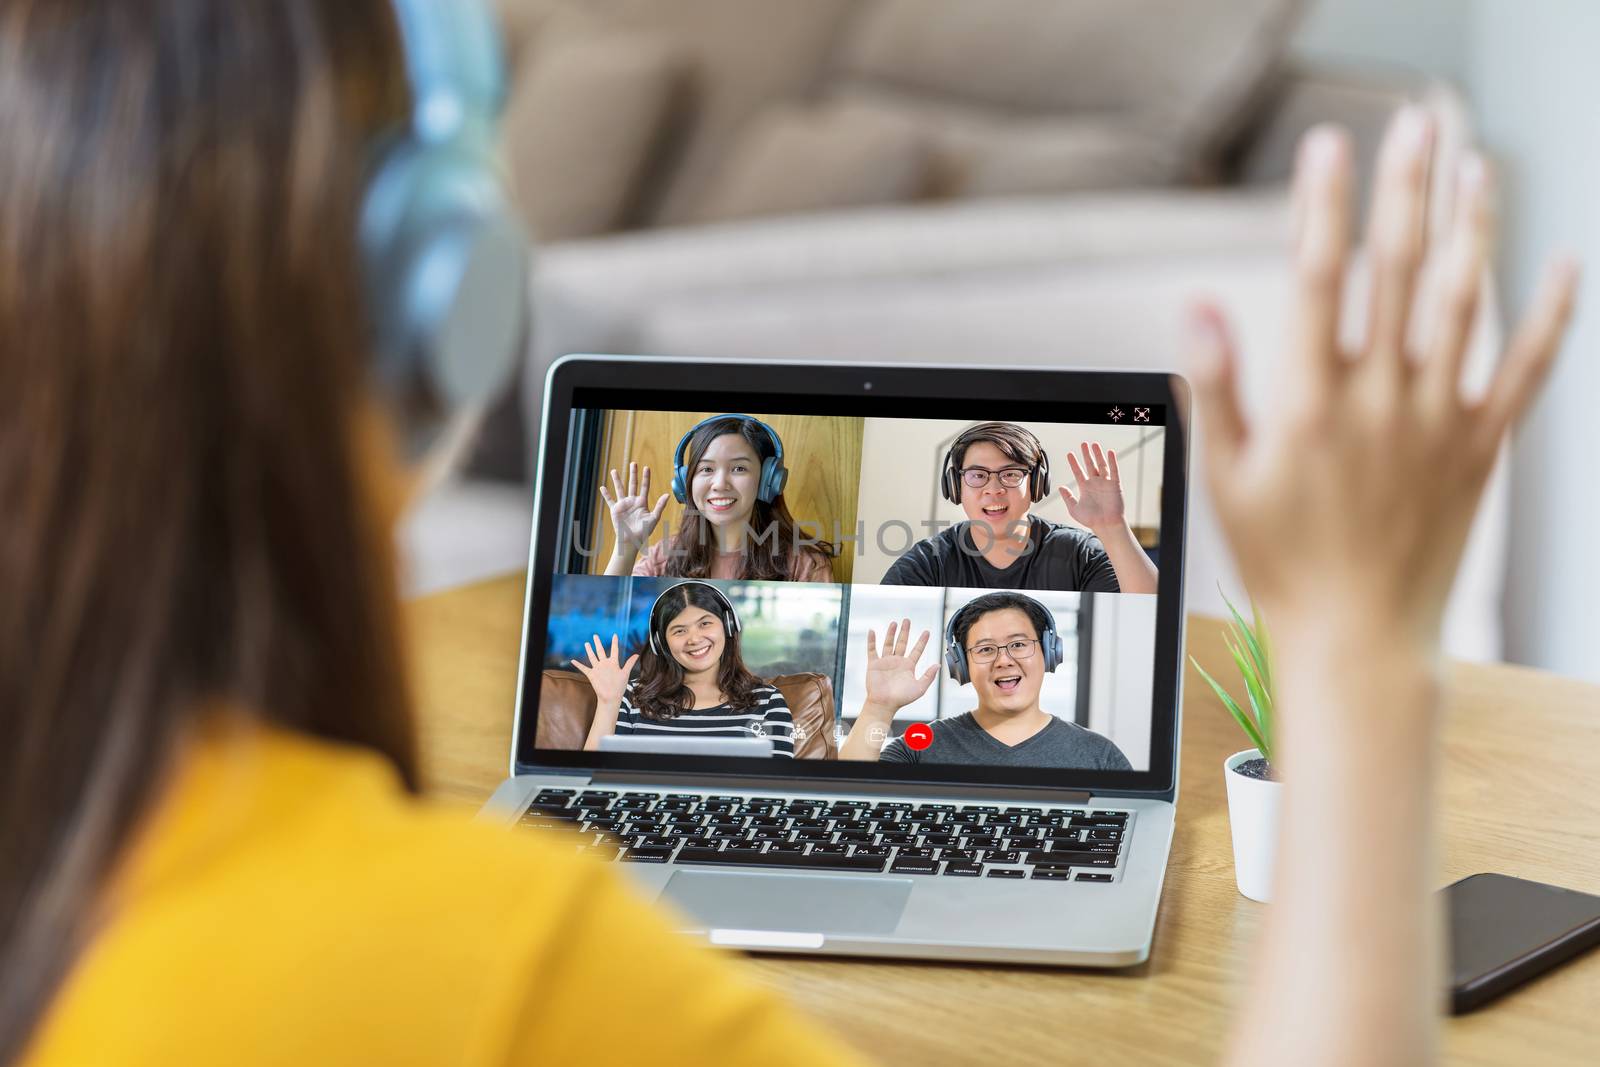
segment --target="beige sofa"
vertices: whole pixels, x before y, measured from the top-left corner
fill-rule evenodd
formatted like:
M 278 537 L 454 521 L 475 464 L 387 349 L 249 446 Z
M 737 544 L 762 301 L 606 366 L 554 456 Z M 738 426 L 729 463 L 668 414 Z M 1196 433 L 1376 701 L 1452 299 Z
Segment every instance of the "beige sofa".
M 874 361 L 955 361 L 1174 370 L 1181 359 L 1183 310 L 1198 294 L 1215 297 L 1233 312 L 1246 344 L 1246 389 L 1265 401 L 1283 321 L 1289 175 L 1297 136 L 1318 120 L 1347 124 L 1368 157 L 1387 118 L 1406 99 L 1426 103 L 1441 121 L 1443 174 L 1471 137 L 1461 107 L 1447 87 L 1397 76 L 1299 69 L 1287 55 L 1298 0 L 983 0 L 507 0 L 517 78 L 507 135 L 525 208 L 541 239 L 534 297 L 537 324 L 517 398 L 521 415 L 536 417 L 544 369 L 562 353 L 581 351 Z M 482 572 L 524 559 L 526 492 L 476 481 L 448 488 L 422 513 L 413 546 L 421 588 L 472 574 L 427 563 L 453 556 Z M 1507 502 L 1503 478 L 1490 493 L 1446 627 L 1450 650 L 1481 659 L 1498 655 Z M 1203 491 L 1194 495 L 1188 591 L 1195 610 L 1221 612 L 1218 583 L 1237 588 Z M 516 474 L 527 449 L 504 410 L 481 468 Z M 1475 355 L 1475 373 L 1486 374 L 1498 331 L 1491 321 Z

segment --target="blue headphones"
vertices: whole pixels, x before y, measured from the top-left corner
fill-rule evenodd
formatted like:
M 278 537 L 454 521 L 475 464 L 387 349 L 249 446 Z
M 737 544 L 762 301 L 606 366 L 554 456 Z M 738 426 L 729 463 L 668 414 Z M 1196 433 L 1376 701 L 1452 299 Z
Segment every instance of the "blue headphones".
M 407 127 L 382 147 L 359 209 L 359 239 L 367 304 L 373 320 L 381 383 L 398 398 L 429 397 L 438 411 L 489 398 L 507 380 L 528 323 L 529 241 L 505 191 L 494 147 L 495 127 L 505 99 L 503 64 L 495 22 L 484 0 L 393 0 L 405 52 L 413 104 Z
M 996 594 L 985 594 L 952 613 L 945 632 L 945 660 L 949 676 L 962 685 L 970 682 L 967 653 L 956 634 L 957 624 L 971 612 L 982 614 L 1011 607 L 1021 607 L 1031 617 L 1038 635 L 1046 673 L 1052 673 L 1063 662 L 1064 654 L 1063 642 L 1056 629 L 1052 613 L 1042 604 L 1032 598 L 1013 593 L 1003 594 L 1008 600 L 1013 597 L 1024 604 L 1004 603 L 989 607 L 981 603 Z
M 666 657 L 668 653 L 663 632 L 667 619 L 657 619 L 657 613 L 664 599 L 676 590 L 689 584 L 709 591 L 722 607 L 725 631 L 730 637 L 739 633 L 741 629 L 741 622 L 731 601 L 719 588 L 704 582 L 692 581 L 675 583 L 658 595 L 651 608 L 649 619 L 649 648 L 659 656 Z
M 691 477 L 685 466 L 686 452 L 691 439 L 703 427 L 722 421 L 733 421 L 751 424 L 763 431 L 772 443 L 774 454 L 763 459 L 757 493 L 759 501 L 770 504 L 782 493 L 787 482 L 788 472 L 783 462 L 784 452 L 781 438 L 770 426 L 750 416 L 737 414 L 727 414 L 710 417 L 696 424 L 680 439 L 674 456 L 674 474 L 670 490 L 680 504 L 688 500 Z

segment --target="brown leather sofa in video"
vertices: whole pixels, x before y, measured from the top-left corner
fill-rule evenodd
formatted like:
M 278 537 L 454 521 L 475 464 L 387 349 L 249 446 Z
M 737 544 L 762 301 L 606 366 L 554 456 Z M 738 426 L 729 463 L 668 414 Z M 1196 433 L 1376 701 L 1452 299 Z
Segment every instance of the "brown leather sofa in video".
M 592 688 L 583 676 L 573 671 L 546 669 L 542 674 L 536 743 L 538 748 L 581 749 L 593 719 L 596 703 Z M 834 759 L 837 755 L 834 734 L 835 700 L 830 677 L 816 673 L 798 673 L 775 677 L 769 680 L 782 694 L 794 720 L 797 742 L 796 757 L 808 759 Z

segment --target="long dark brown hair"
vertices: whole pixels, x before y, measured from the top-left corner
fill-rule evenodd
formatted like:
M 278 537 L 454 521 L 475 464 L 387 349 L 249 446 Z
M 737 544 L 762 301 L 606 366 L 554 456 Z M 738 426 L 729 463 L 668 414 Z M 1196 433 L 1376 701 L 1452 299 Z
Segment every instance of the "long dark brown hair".
M 754 537 L 747 537 L 741 573 L 737 577 L 748 580 L 789 580 L 801 559 L 833 557 L 834 546 L 825 540 L 804 538 L 781 493 L 771 502 L 755 501 L 750 521 Z M 703 578 L 711 576 L 718 547 L 713 526 L 694 506 L 691 497 L 667 553 L 666 575 Z M 760 461 L 776 455 L 776 448 L 766 431 L 749 419 L 730 416 L 704 425 L 691 436 L 685 459 L 686 482 L 692 484 L 694 471 L 713 442 L 721 436 L 738 435 L 749 443 Z
M 724 622 L 725 643 L 719 662 L 717 682 L 729 706 L 736 711 L 755 706 L 755 688 L 768 684 L 747 669 L 743 662 L 738 631 L 727 626 L 726 615 L 728 608 L 713 588 L 703 583 L 690 581 L 673 586 L 658 598 L 651 612 L 649 633 L 655 635 L 664 652 L 658 654 L 647 641 L 641 653 L 635 703 L 645 717 L 661 721 L 669 720 L 694 707 L 694 695 L 685 682 L 686 673 L 667 648 L 666 631 L 671 620 L 691 606 L 703 609 Z
M 412 788 L 416 778 L 387 519 L 365 467 L 368 342 L 354 240 L 358 191 L 376 137 L 404 119 L 407 92 L 397 30 L 388 0 L 0 0 L 0 517 L 0 1009 L 0 1063 L 17 1057 L 102 914 L 100 892 L 201 717 L 218 709 L 241 711 L 306 733 L 367 746 L 389 757 Z

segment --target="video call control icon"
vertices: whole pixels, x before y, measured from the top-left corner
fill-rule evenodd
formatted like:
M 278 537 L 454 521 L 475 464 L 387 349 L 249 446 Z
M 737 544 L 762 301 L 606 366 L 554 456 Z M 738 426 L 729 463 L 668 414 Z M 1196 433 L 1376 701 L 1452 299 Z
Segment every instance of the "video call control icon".
M 1133 421 L 1137 423 L 1149 423 L 1151 410 L 1149 407 L 1136 407 L 1134 410 Z
M 1126 416 L 1120 407 L 1114 407 L 1107 413 L 1107 417 L 1114 422 L 1119 422 Z
M 920 751 L 927 749 L 932 743 L 933 734 L 930 726 L 925 723 L 915 723 L 907 727 L 903 735 L 906 745 L 913 750 Z

